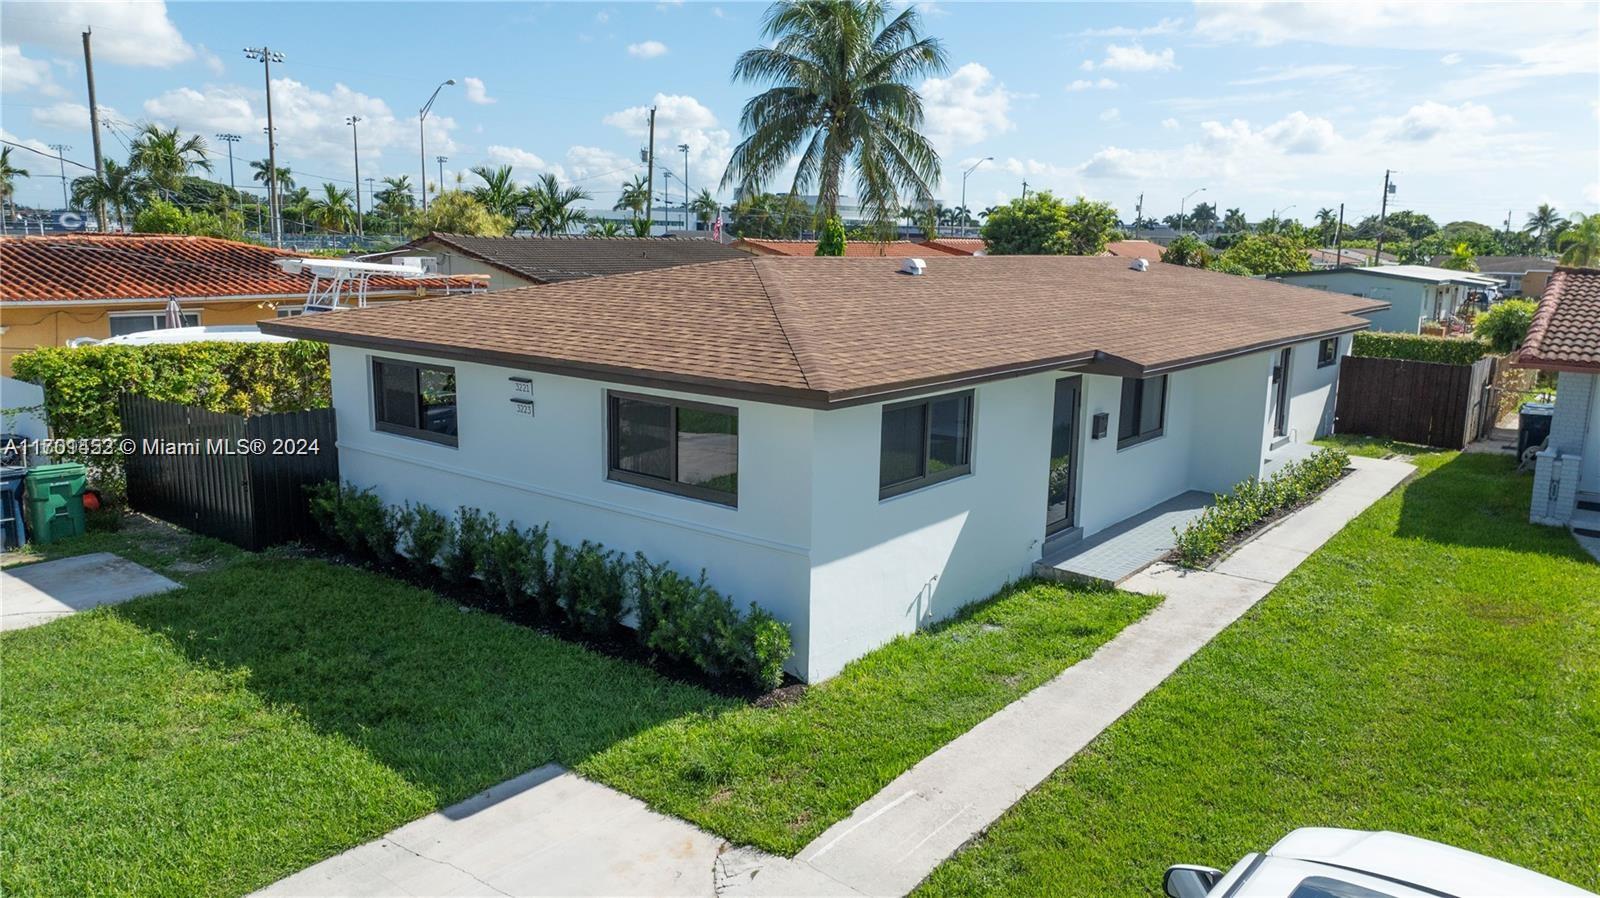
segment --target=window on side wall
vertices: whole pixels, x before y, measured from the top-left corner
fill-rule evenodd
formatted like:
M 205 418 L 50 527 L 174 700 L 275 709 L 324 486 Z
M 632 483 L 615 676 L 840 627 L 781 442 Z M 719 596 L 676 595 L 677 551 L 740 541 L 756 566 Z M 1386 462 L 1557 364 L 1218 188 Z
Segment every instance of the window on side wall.
M 1118 428 L 1118 450 L 1161 436 L 1164 430 L 1164 416 L 1168 379 L 1167 375 L 1145 378 L 1123 378 Z
M 373 362 L 374 419 L 377 430 L 453 446 L 457 446 L 457 403 L 455 369 L 447 366 L 374 358 Z
M 165 312 L 121 314 L 116 312 L 109 316 L 109 335 L 113 337 L 165 329 Z M 183 327 L 200 327 L 200 313 L 196 311 L 183 311 L 181 317 Z
M 974 393 L 969 391 L 886 405 L 882 411 L 880 456 L 880 500 L 970 473 Z
M 1319 344 L 1317 367 L 1323 368 L 1336 364 L 1338 356 L 1338 337 L 1322 339 Z
M 737 506 L 738 478 L 738 412 L 734 408 L 654 396 L 612 392 L 607 395 L 608 417 L 608 477 L 612 480 L 730 506 Z

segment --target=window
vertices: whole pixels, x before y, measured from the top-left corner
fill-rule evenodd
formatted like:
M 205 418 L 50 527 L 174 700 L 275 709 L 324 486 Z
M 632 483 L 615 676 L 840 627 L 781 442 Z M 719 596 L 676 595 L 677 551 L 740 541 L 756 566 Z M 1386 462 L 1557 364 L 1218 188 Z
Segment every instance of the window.
M 280 306 L 275 309 L 275 317 L 280 318 L 293 317 L 297 317 L 304 314 L 304 305 L 297 306 Z
M 737 409 L 668 398 L 620 393 L 608 393 L 608 477 L 613 480 L 731 506 L 737 506 L 738 470 L 738 420 Z
M 882 413 L 880 459 L 880 500 L 969 473 L 971 469 L 973 392 L 965 392 L 887 405 Z
M 1337 362 L 1338 354 L 1338 337 L 1322 339 L 1319 344 L 1317 368 L 1329 367 Z
M 109 316 L 109 324 L 110 336 L 118 336 L 164 329 L 166 320 L 165 311 L 144 313 L 114 313 Z M 185 311 L 181 313 L 182 327 L 194 327 L 200 325 L 200 313 L 196 311 Z
M 1141 379 L 1123 378 L 1118 428 L 1118 448 L 1120 449 L 1161 436 L 1164 428 L 1164 412 L 1167 389 L 1167 374 L 1154 377 Z
M 1291 894 L 1289 898 L 1394 898 L 1389 893 L 1376 891 L 1356 884 L 1323 876 L 1311 876 L 1301 881 Z
M 374 417 L 376 430 L 452 445 L 457 445 L 457 404 L 455 372 L 451 367 L 384 359 L 373 359 Z
M 1272 370 L 1273 398 L 1274 403 L 1273 434 L 1277 438 L 1288 437 L 1289 382 L 1291 358 L 1291 349 L 1286 347 L 1281 350 Z

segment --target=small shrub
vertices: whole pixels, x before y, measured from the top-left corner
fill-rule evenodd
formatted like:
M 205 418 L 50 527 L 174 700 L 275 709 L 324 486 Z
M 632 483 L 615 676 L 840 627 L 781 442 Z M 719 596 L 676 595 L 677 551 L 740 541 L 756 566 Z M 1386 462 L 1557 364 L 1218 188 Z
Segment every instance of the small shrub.
M 536 593 L 546 564 L 543 555 L 543 541 L 535 538 L 544 532 L 544 526 L 521 530 L 513 522 L 490 537 L 483 563 L 483 578 L 488 589 L 503 599 L 507 608 L 515 608 L 526 598 Z
M 305 487 L 310 515 L 324 536 L 330 540 L 339 539 L 339 535 L 336 529 L 336 519 L 341 487 L 339 482 L 330 480 L 309 485 Z
M 783 664 L 792 652 L 792 643 L 788 627 L 768 612 L 752 602 L 749 612 L 738 622 L 732 638 L 725 643 L 723 652 L 731 672 L 746 683 L 762 691 L 768 691 L 777 687 L 782 682 Z
M 1352 354 L 1356 356 L 1385 358 L 1453 364 L 1469 365 L 1483 357 L 1494 353 L 1494 347 L 1487 342 L 1475 339 L 1461 339 L 1394 333 L 1362 331 L 1353 335 Z
M 585 540 L 569 554 L 562 581 L 561 600 L 569 621 L 582 632 L 597 636 L 609 635 L 620 623 L 624 612 L 626 565 L 620 552 L 606 550 L 603 545 Z
M 442 569 L 442 573 L 448 582 L 457 586 L 467 585 L 476 574 L 480 573 L 493 535 L 499 530 L 497 518 L 492 514 L 485 515 L 477 509 L 461 506 L 458 512 L 453 538 L 445 548 Z
M 452 542 L 454 528 L 448 518 L 427 505 L 408 503 L 398 515 L 400 538 L 400 547 L 415 573 L 424 576 L 432 574 L 446 546 Z
M 1180 532 L 1174 527 L 1176 538 L 1174 554 L 1179 563 L 1187 567 L 1202 567 L 1224 549 L 1231 540 L 1278 512 L 1292 508 L 1321 493 L 1338 479 L 1348 463 L 1348 454 L 1338 448 L 1325 448 L 1306 459 L 1286 464 L 1281 470 L 1265 480 L 1251 478 L 1237 485 L 1231 493 L 1216 497 L 1216 501 Z
M 389 563 L 395 560 L 399 534 L 394 512 L 370 489 L 359 489 L 346 483 L 339 491 L 335 514 L 334 528 L 340 539 L 351 551 L 369 556 L 382 563 Z
M 1534 301 L 1523 299 L 1511 299 L 1495 304 L 1486 312 L 1478 317 L 1474 325 L 1475 338 L 1490 344 L 1495 352 L 1504 354 L 1516 351 L 1524 341 L 1537 311 L 1537 305 Z

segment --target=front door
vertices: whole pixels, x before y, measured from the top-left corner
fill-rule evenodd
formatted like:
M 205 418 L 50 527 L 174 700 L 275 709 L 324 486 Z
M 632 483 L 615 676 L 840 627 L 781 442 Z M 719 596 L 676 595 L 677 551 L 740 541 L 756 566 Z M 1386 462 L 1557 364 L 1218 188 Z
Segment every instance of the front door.
M 1047 536 L 1074 526 L 1077 470 L 1077 423 L 1082 378 L 1075 376 L 1058 380 L 1055 385 L 1050 438 L 1050 454 L 1047 489 Z

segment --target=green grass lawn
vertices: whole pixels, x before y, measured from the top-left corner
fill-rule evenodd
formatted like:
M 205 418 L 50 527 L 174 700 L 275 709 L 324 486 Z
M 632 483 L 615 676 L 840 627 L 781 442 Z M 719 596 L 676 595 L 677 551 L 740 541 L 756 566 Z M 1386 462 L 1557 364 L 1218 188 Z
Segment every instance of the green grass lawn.
M 1415 459 L 1424 473 L 1356 519 L 1250 612 L 924 883 L 920 895 L 1023 895 L 1146 896 L 1159 893 L 1161 872 L 1171 862 L 1226 866 L 1302 825 L 1400 830 L 1482 852 L 1594 889 L 1600 889 L 1595 847 L 1600 844 L 1600 568 L 1564 531 L 1527 524 L 1530 478 L 1513 474 L 1509 458 L 1434 452 Z
M 579 771 L 732 840 L 791 855 L 928 754 L 1088 654 L 1157 604 L 1152 597 L 1035 582 L 1021 585 L 935 629 L 898 640 L 851 664 L 839 675 L 811 689 L 796 703 L 776 708 L 743 707 L 687 715 L 664 723 L 584 760 Z

